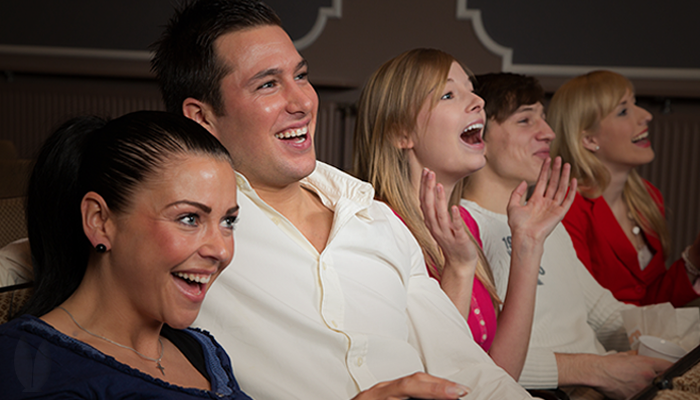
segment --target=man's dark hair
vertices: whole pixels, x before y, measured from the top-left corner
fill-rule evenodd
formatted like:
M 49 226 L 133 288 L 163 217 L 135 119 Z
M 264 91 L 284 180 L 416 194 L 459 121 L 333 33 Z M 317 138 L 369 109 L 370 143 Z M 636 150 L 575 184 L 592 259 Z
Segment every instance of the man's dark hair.
M 485 100 L 485 110 L 488 119 L 492 118 L 500 124 L 517 111 L 520 106 L 534 104 L 538 102 L 542 103 L 545 97 L 543 88 L 537 80 L 533 77 L 510 73 L 490 73 L 488 74 L 478 75 L 472 78 L 475 90 L 475 92 Z
M 151 61 L 151 69 L 156 74 L 167 111 L 182 114 L 182 102 L 188 97 L 192 97 L 210 105 L 217 115 L 223 115 L 223 101 L 220 86 L 221 80 L 230 72 L 229 67 L 216 54 L 214 43 L 222 35 L 244 29 L 268 25 L 281 26 L 281 20 L 270 7 L 257 0 L 195 0 L 187 3 L 175 13 L 168 23 L 160 39 L 150 47 L 156 53 Z

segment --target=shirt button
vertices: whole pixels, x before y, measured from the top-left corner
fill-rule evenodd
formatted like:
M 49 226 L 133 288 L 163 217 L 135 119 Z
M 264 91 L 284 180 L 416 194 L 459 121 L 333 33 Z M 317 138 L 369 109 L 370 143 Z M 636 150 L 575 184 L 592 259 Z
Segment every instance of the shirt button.
M 480 309 L 476 308 L 475 310 L 474 308 L 474 314 L 479 315 L 480 313 Z
M 327 266 L 325 262 L 322 262 L 322 268 L 323 270 L 327 270 Z
M 331 321 L 331 324 L 335 327 L 337 328 L 338 327 L 338 323 L 337 325 L 336 321 L 332 320 L 334 321 Z
M 645 290 L 644 289 L 642 286 L 636 286 L 636 288 L 635 289 L 637 293 L 644 293 Z
M 358 357 L 357 362 L 357 366 L 359 367 L 363 365 L 363 359 L 362 357 Z
M 487 334 L 483 334 L 482 337 L 482 341 L 485 341 L 487 338 Z
M 481 326 L 485 326 L 485 321 L 484 320 L 480 320 L 479 322 Z
M 279 225 L 280 221 L 281 220 L 277 217 L 273 217 L 271 219 L 272 221 L 275 225 Z

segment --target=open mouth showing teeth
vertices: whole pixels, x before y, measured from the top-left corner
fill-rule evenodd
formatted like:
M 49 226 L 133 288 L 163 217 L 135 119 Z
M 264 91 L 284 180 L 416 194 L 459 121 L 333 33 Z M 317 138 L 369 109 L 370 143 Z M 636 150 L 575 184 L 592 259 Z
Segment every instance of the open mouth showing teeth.
M 468 144 L 478 144 L 482 142 L 482 138 L 481 133 L 484 127 L 484 125 L 480 123 L 476 123 L 469 126 L 463 131 L 460 137 L 462 141 Z
M 648 138 L 649 135 L 647 130 L 647 132 L 644 132 L 644 133 L 633 138 L 632 141 L 634 143 L 641 141 Z
M 276 134 L 275 137 L 282 140 L 291 140 L 297 142 L 295 143 L 300 143 L 306 140 L 307 135 L 308 131 L 308 127 L 304 127 L 296 129 L 292 129 Z
M 191 274 L 179 272 L 175 272 L 173 275 L 185 282 L 190 288 L 198 290 L 200 293 L 205 284 L 207 284 L 210 280 L 212 275 L 201 275 Z

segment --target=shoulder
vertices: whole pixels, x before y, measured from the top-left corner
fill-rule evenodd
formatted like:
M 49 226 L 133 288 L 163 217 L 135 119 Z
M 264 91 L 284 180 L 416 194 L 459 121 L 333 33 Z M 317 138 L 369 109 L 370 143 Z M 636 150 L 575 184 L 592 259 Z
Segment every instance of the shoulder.
M 482 243 L 480 230 L 478 224 L 467 209 L 461 205 L 459 207 L 460 214 L 462 219 L 471 233 L 478 242 L 479 246 L 483 247 L 483 243 Z
M 500 226 L 505 224 L 507 227 L 507 215 L 503 214 L 498 214 L 483 208 L 475 202 L 463 199 L 459 202 L 464 211 L 462 214 L 463 219 L 466 213 L 470 219 L 476 222 L 482 232 L 488 231 L 491 226 Z
M 366 203 L 374 198 L 374 190 L 372 185 L 334 167 L 319 161 L 317 161 L 315 170 L 307 177 L 302 180 L 302 185 L 314 188 L 319 195 L 327 197 L 334 202 L 339 198 L 343 197 L 348 198 L 361 203 Z
M 574 200 L 571 206 L 564 219 L 567 223 L 571 223 L 580 222 L 581 220 L 588 219 L 593 212 L 594 207 L 598 201 L 604 201 L 602 197 L 594 198 L 589 198 L 585 197 L 579 193 L 576 193 Z

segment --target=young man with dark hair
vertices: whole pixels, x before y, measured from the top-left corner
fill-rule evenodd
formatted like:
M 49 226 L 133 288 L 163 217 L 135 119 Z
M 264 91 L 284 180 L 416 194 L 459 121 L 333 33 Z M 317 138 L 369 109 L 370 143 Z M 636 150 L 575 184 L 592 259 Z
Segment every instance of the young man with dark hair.
M 570 238 L 562 224 L 558 224 L 545 242 L 538 283 L 532 332 L 527 356 L 519 382 L 528 388 L 547 388 L 575 386 L 567 389 L 572 398 L 602 398 L 602 393 L 614 399 L 625 399 L 639 391 L 670 364 L 666 361 L 625 353 L 605 355 L 606 350 L 629 350 L 629 344 L 622 325 L 621 310 L 633 307 L 617 301 L 609 291 L 600 286 L 578 259 Z M 492 268 L 499 296 L 505 296 L 510 270 L 510 229 L 507 222 L 506 210 L 511 193 L 524 179 L 530 186 L 536 182 L 543 161 L 550 156 L 550 145 L 555 135 L 545 120 L 543 103 L 544 91 L 536 79 L 522 75 L 499 73 L 475 76 L 475 90 L 486 102 L 487 123 L 484 136 L 486 167 L 468 177 L 461 204 L 467 208 L 479 225 L 485 254 Z
M 204 126 L 228 148 L 237 169 L 241 215 L 236 234 L 237 246 L 235 259 L 209 293 L 197 323 L 211 331 L 231 355 L 241 387 L 255 399 L 346 399 L 369 387 L 380 388 L 370 398 L 454 398 L 465 395 L 461 386 L 425 382 L 427 375 L 419 374 L 393 383 L 396 392 L 379 383 L 422 371 L 471 387 L 470 399 L 517 399 L 530 397 L 475 344 L 463 318 L 434 280 L 428 277 L 421 251 L 412 235 L 387 206 L 373 200 L 373 187 L 316 160 L 313 144 L 318 98 L 307 77 L 308 67 L 275 17 L 264 17 L 270 10 L 258 1 L 202 1 L 190 3 L 174 17 L 157 47 L 153 65 L 171 111 L 180 112 Z M 417 381 L 425 391 L 412 392 Z

